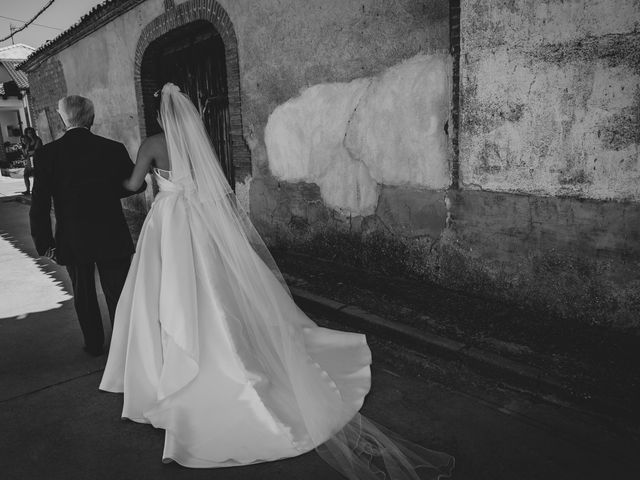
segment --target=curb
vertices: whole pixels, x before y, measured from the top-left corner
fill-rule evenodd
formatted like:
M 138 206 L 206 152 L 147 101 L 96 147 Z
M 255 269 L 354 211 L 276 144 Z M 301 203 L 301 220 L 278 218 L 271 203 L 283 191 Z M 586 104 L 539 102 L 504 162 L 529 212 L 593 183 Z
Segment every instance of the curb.
M 472 368 L 486 374 L 497 375 L 523 387 L 540 390 L 579 402 L 600 413 L 634 419 L 637 415 L 625 407 L 601 397 L 582 394 L 575 391 L 560 378 L 547 373 L 542 369 L 511 360 L 494 353 L 485 351 L 473 346 L 444 337 L 436 335 L 408 326 L 395 323 L 353 305 L 344 304 L 318 295 L 298 287 L 289 287 L 294 299 L 300 307 L 307 306 L 318 308 L 346 321 L 347 325 L 357 328 L 361 328 L 368 334 L 394 341 L 413 348 L 424 354 L 435 354 L 464 362 Z

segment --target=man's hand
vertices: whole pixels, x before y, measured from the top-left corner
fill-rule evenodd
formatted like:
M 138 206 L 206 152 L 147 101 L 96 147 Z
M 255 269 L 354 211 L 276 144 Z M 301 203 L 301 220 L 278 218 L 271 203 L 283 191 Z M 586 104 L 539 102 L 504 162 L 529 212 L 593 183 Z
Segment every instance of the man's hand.
M 54 247 L 49 247 L 43 256 L 47 258 L 55 263 L 57 263 L 56 252 L 56 248 Z

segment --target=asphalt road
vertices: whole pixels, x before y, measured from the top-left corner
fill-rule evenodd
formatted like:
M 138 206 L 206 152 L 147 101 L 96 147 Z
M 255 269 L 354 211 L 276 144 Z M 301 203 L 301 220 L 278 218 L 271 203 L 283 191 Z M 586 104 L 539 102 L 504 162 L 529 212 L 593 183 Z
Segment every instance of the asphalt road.
M 65 300 L 59 308 L 0 320 L 0 478 L 5 479 L 230 479 L 342 479 L 312 452 L 296 458 L 252 466 L 211 470 L 195 470 L 160 463 L 164 433 L 151 427 L 120 420 L 122 397 L 97 390 L 106 357 L 91 358 L 81 350 L 82 342 L 71 300 Z M 416 355 L 400 346 L 373 337 L 370 341 L 374 355 L 372 390 L 365 403 L 363 413 L 405 437 L 428 448 L 445 451 L 456 456 L 457 465 L 454 478 L 459 480 L 608 479 L 640 479 L 637 438 L 606 418 L 598 417 L 512 389 L 502 383 L 477 376 L 460 365 L 438 358 L 419 357 L 422 369 L 406 369 L 398 358 Z M 3 198 L 0 202 L 0 233 L 19 250 L 36 257 L 28 232 L 28 206 Z M 62 268 L 41 261 L 42 268 L 69 287 L 68 279 Z M 4 277 L 0 302 L 25 294 L 25 287 L 16 292 Z M 318 312 L 307 312 L 320 324 L 340 328 L 334 321 Z M 0 276 L 7 258 L 0 256 Z

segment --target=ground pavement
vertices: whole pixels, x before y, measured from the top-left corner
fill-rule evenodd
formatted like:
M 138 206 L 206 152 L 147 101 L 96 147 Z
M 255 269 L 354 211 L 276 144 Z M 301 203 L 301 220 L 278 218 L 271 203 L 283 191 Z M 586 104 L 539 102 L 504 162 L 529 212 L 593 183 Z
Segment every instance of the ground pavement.
M 19 194 L 25 190 L 25 185 L 23 179 L 13 178 L 5 176 L 0 176 L 0 198 L 14 196 Z
M 120 420 L 122 397 L 97 390 L 106 357 L 94 358 L 85 355 L 71 300 L 65 299 L 58 308 L 0 319 L 0 479 L 238 479 L 341 479 L 312 452 L 294 459 L 246 467 L 215 470 L 193 470 L 161 463 L 163 432 L 148 426 Z M 457 466 L 454 478 L 459 480 L 542 479 L 640 478 L 636 442 L 623 432 L 614 431 L 604 420 L 575 410 L 533 399 L 522 393 L 490 382 L 442 359 L 422 357 L 424 368 L 419 372 L 404 370 L 395 362 L 388 362 L 388 352 L 402 350 L 402 346 L 391 344 L 383 339 L 371 338 L 374 361 L 372 390 L 365 403 L 363 413 L 407 438 L 428 447 L 446 451 L 456 456 Z M 23 287 L 16 292 L 6 278 L 4 264 L 23 253 L 36 257 L 28 232 L 28 206 L 5 197 L 0 200 L 0 235 L 11 240 L 14 251 L 0 255 L 0 302 L 19 304 L 20 296 L 34 295 Z M 68 291 L 69 283 L 63 268 L 41 261 L 40 270 L 51 273 Z M 321 312 L 309 311 L 310 316 L 323 325 L 336 326 L 335 321 Z M 430 375 L 436 371 L 449 373 L 452 382 L 441 381 L 442 375 Z M 58 288 L 52 281 L 49 288 Z

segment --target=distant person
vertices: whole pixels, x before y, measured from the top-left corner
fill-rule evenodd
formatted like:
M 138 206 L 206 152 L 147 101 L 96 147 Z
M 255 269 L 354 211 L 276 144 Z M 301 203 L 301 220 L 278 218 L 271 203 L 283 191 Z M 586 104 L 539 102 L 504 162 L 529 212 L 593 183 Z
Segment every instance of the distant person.
M 27 165 L 27 156 L 28 152 L 27 143 L 27 138 L 24 134 L 20 136 L 19 144 L 20 150 L 20 161 L 21 159 L 25 168 Z
M 26 191 L 22 192 L 25 195 L 31 195 L 31 184 L 30 179 L 33 175 L 33 160 L 36 150 L 39 150 L 43 145 L 41 138 L 36 133 L 35 129 L 31 127 L 28 127 L 24 130 L 24 134 L 21 138 L 21 142 L 23 153 L 25 160 L 24 174 L 23 175 L 26 188 Z
M 122 189 L 122 182 L 131 175 L 134 166 L 123 144 L 92 134 L 90 130 L 94 119 L 94 106 L 88 98 L 72 95 L 59 100 L 58 111 L 67 129 L 61 138 L 35 151 L 35 173 L 32 203 L 30 212 L 31 232 L 38 253 L 49 258 L 66 267 L 72 282 L 75 307 L 84 338 L 86 352 L 94 356 L 104 354 L 104 332 L 97 298 L 94 271 L 97 266 L 110 317 L 113 323 L 116 306 L 127 275 L 134 247 L 119 198 L 136 193 Z M 55 239 L 52 231 L 50 214 L 52 199 L 55 205 L 56 230 Z M 140 192 L 146 186 L 142 181 Z
M 28 151 L 27 146 L 27 138 L 24 134 L 20 136 L 19 143 L 20 148 L 23 158 L 26 159 L 27 151 Z

